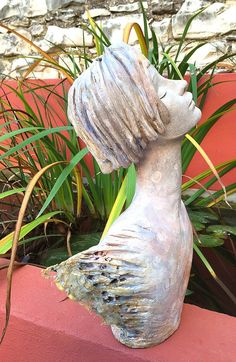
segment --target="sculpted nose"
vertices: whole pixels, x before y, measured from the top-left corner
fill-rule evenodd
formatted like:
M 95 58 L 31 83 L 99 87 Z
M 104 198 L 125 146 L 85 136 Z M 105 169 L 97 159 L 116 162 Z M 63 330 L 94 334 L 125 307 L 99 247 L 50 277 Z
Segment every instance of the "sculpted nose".
M 183 80 L 178 80 L 180 81 L 175 81 L 176 86 L 178 94 L 181 95 L 182 95 L 186 92 L 188 88 L 188 84 L 187 81 Z

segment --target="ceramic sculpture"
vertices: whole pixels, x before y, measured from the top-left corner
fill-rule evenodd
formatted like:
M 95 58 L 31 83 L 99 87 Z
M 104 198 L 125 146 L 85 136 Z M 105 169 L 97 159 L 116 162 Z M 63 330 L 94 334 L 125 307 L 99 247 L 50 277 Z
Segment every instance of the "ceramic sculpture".
M 136 193 L 130 206 L 114 223 L 99 244 L 70 258 L 66 261 L 49 269 L 56 271 L 55 282 L 59 288 L 65 290 L 69 297 L 86 305 L 101 316 L 107 324 L 111 325 L 113 334 L 121 343 L 134 348 L 142 348 L 158 344 L 167 338 L 178 328 L 192 260 L 192 228 L 185 208 L 181 198 L 181 143 L 183 136 L 200 120 L 201 112 L 193 102 L 191 93 L 186 92 L 188 82 L 167 79 L 162 77 L 143 55 L 133 48 L 125 44 L 106 48 L 104 55 L 96 59 L 92 64 L 74 83 L 69 92 L 68 107 L 69 117 L 79 137 L 83 139 L 104 173 L 135 163 L 137 171 Z

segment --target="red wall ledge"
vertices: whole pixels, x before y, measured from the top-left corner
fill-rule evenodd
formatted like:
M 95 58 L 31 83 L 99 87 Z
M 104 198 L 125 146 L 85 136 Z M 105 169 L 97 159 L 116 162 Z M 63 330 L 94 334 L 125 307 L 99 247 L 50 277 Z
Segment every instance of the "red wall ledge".
M 191 305 L 184 305 L 181 324 L 179 330 L 165 342 L 158 346 L 143 350 L 133 350 L 120 344 L 114 339 L 108 326 L 103 325 L 99 317 L 88 311 L 77 303 L 68 300 L 62 301 L 65 295 L 57 290 L 51 281 L 46 280 L 41 277 L 41 269 L 29 266 L 25 266 L 16 269 L 13 278 L 12 309 L 9 327 L 5 338 L 0 348 L 0 361 L 5 362 L 105 362 L 140 362 L 144 361 L 161 362 L 235 362 L 236 350 L 235 338 L 236 334 L 236 318 L 202 309 Z M 0 322 L 2 327 L 4 322 L 6 279 L 6 270 L 1 270 L 0 275 Z M 0 263 L 4 263 L 2 259 Z

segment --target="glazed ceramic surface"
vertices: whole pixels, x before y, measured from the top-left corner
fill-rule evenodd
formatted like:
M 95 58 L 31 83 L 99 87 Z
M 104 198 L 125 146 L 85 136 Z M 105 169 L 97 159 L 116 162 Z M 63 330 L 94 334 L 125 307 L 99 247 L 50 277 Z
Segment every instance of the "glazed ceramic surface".
M 200 117 L 201 113 L 192 100 L 192 95 L 186 91 L 187 85 L 185 81 L 168 80 L 160 76 L 152 65 L 141 55 L 129 46 L 123 44 L 107 48 L 104 56 L 100 57 L 74 84 L 69 92 L 69 117 L 79 136 L 85 141 L 104 172 L 109 172 L 122 166 L 127 167 L 134 161 L 137 171 L 137 182 L 136 191 L 132 204 L 111 226 L 106 236 L 98 245 L 76 255 L 50 269 L 56 271 L 55 281 L 59 288 L 64 289 L 71 298 L 86 305 L 100 315 L 111 326 L 113 334 L 121 343 L 134 348 L 142 348 L 158 344 L 167 338 L 178 328 L 192 260 L 192 228 L 185 207 L 181 200 L 181 143 L 183 135 L 196 124 Z

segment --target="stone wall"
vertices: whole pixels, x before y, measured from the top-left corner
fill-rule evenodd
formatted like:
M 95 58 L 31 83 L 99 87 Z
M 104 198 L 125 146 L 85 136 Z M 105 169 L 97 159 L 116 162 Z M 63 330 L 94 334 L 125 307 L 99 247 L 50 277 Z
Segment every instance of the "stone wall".
M 112 42 L 121 40 L 124 26 L 129 22 L 138 22 L 142 27 L 142 17 L 138 1 L 112 0 L 108 1 L 90 0 L 0 0 L 0 21 L 19 32 L 27 38 L 31 40 L 43 50 L 52 54 L 59 53 L 63 49 L 80 55 L 84 43 L 94 55 L 95 51 L 92 36 L 82 30 L 81 24 L 88 22 L 85 9 L 89 7 L 91 16 L 102 25 L 103 30 L 110 38 Z M 215 1 L 205 0 L 148 0 L 142 2 L 148 16 L 149 22 L 163 48 L 176 44 L 180 38 L 187 20 L 192 14 L 203 6 L 210 5 L 194 20 L 188 33 L 185 50 L 186 52 L 200 41 L 207 43 L 197 51 L 191 61 L 195 63 L 200 67 L 207 63 L 228 52 L 236 52 L 236 0 Z M 33 58 L 36 54 L 33 48 L 20 38 L 0 27 L 0 69 L 1 77 L 8 75 L 15 77 L 20 76 L 30 64 L 34 62 Z M 35 69 L 34 76 L 41 78 L 54 78 L 59 76 L 57 71 L 41 65 Z M 235 70 L 235 62 L 221 62 L 221 70 L 231 71 Z M 70 61 L 62 54 L 59 61 L 64 64 Z M 134 43 L 137 37 L 132 33 L 129 43 Z

